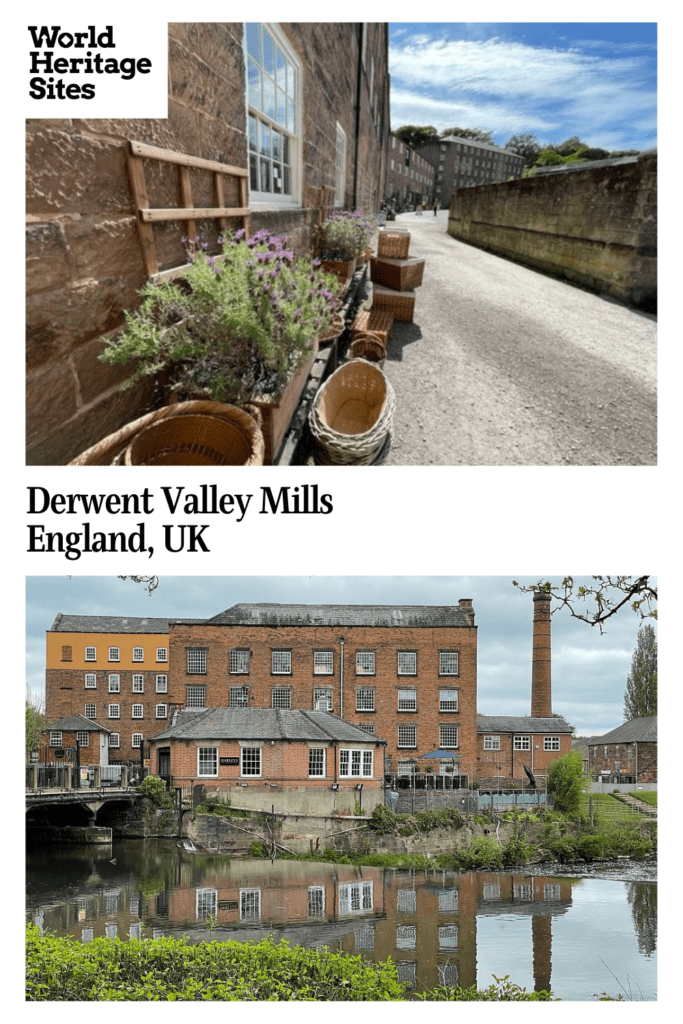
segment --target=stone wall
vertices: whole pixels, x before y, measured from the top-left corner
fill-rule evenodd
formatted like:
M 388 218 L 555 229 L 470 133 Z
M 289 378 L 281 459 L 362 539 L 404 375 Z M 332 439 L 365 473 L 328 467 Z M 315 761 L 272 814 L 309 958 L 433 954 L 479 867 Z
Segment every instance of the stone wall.
M 131 371 L 99 362 L 104 339 L 123 325 L 123 310 L 133 306 L 146 279 L 125 158 L 131 140 L 244 168 L 248 167 L 243 23 L 169 24 L 169 81 L 167 119 L 34 119 L 27 121 L 26 193 L 27 199 L 26 270 L 27 312 L 27 464 L 39 465 L 63 464 L 161 401 L 151 380 L 122 392 L 119 385 Z M 301 103 L 303 129 L 301 143 L 302 205 L 290 211 L 251 209 L 251 228 L 290 234 L 295 248 L 307 249 L 320 187 L 335 185 L 336 123 L 342 124 L 347 140 L 345 203 L 378 209 L 384 172 L 383 137 L 387 105 L 386 25 L 369 25 L 361 89 L 357 95 L 358 26 L 350 23 L 306 23 L 280 26 L 302 64 Z M 171 165 L 150 166 L 145 171 L 152 206 L 177 206 L 177 174 Z M 161 268 L 185 263 L 181 222 L 165 222 L 154 227 Z M 195 205 L 215 206 L 210 172 L 191 172 Z M 360 100 L 359 134 L 355 133 L 356 99 Z M 226 187 L 225 203 L 234 206 L 236 197 Z
M 657 155 L 651 152 L 643 154 L 635 161 L 558 173 L 455 191 L 450 205 L 448 231 L 453 237 L 566 279 L 650 312 L 656 309 L 657 276 Z

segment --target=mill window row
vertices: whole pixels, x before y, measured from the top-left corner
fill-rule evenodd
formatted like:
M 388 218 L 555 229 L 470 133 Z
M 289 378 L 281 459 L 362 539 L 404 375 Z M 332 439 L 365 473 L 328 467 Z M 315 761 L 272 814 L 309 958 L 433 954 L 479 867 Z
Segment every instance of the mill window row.
M 123 681 L 120 673 L 106 673 L 99 681 L 102 685 L 106 685 L 107 693 L 122 693 L 122 686 L 127 684 Z M 153 681 L 149 678 L 147 685 L 154 688 L 155 693 L 168 693 L 168 675 L 164 673 L 155 675 Z M 130 684 L 132 693 L 144 693 L 146 685 L 145 677 L 142 673 L 132 673 Z M 95 672 L 84 674 L 84 686 L 86 690 L 93 690 L 98 689 L 98 676 Z
M 358 687 L 355 691 L 355 712 L 360 713 L 374 713 L 377 709 L 375 687 Z M 335 711 L 333 691 L 332 687 L 314 687 L 312 698 L 312 709 L 330 712 Z M 294 707 L 292 686 L 272 686 L 271 691 L 270 707 L 278 709 L 290 709 Z M 455 688 L 439 688 L 438 711 L 444 713 L 459 713 L 459 690 Z M 396 709 L 399 712 L 418 713 L 418 689 L 398 689 Z M 250 706 L 250 688 L 246 686 L 230 686 L 229 692 L 228 706 L 232 708 L 246 708 Z M 202 685 L 188 685 L 186 689 L 186 707 L 206 708 L 206 687 Z M 424 705 L 432 699 L 422 694 L 420 698 L 420 706 Z M 375 731 L 369 726 L 367 731 Z
M 111 663 L 121 663 L 121 648 L 117 646 L 112 646 L 107 648 L 106 662 Z M 84 661 L 94 663 L 98 661 L 97 646 L 87 645 L 84 649 Z M 168 663 L 168 647 L 156 647 L 155 652 L 155 662 L 160 663 Z M 136 663 L 143 663 L 145 659 L 145 648 L 136 646 L 132 650 L 132 661 Z M 61 662 L 73 661 L 73 645 L 68 645 L 62 645 Z
M 247 675 L 250 671 L 251 652 L 249 648 L 230 648 L 228 659 L 228 667 L 230 675 Z M 312 651 L 312 671 L 314 675 L 333 675 L 335 671 L 335 662 L 334 651 L 330 649 L 321 649 Z M 293 671 L 292 666 L 292 650 L 284 647 L 271 650 L 271 675 L 291 675 Z M 397 650 L 396 670 L 398 676 L 418 676 L 418 652 L 414 650 Z M 186 666 L 187 674 L 207 674 L 207 648 L 187 648 L 186 653 Z M 369 649 L 358 649 L 355 653 L 355 675 L 376 675 L 376 651 Z M 459 676 L 459 651 L 439 651 L 438 670 L 439 676 Z

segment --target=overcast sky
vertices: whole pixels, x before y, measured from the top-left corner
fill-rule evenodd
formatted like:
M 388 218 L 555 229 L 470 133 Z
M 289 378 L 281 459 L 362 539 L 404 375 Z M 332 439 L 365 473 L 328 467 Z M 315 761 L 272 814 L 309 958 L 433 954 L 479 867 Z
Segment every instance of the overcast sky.
M 390 24 L 391 123 L 392 131 L 405 124 L 432 125 L 440 131 L 454 126 L 490 130 L 497 145 L 503 145 L 512 135 L 531 133 L 543 144 L 558 144 L 575 135 L 590 146 L 610 150 L 654 148 L 657 144 L 657 23 L 491 23 L 397 24 Z
M 520 593 L 506 576 L 405 577 L 365 576 L 333 577 L 313 576 L 291 577 L 242 576 L 238 577 L 162 576 L 158 589 L 149 596 L 141 585 L 114 577 L 28 576 L 27 581 L 27 680 L 31 690 L 44 692 L 45 636 L 57 613 L 170 617 L 210 617 L 239 602 L 457 605 L 459 598 L 473 598 L 478 631 L 478 709 L 480 713 L 520 715 L 530 713 L 533 596 Z M 605 733 L 623 722 L 623 695 L 641 620 L 628 607 L 610 621 L 602 637 L 597 628 L 572 619 L 566 611 L 558 611 L 552 618 L 552 685 L 553 711 L 564 716 L 583 735 Z M 518 583 L 537 583 L 539 578 L 518 576 Z

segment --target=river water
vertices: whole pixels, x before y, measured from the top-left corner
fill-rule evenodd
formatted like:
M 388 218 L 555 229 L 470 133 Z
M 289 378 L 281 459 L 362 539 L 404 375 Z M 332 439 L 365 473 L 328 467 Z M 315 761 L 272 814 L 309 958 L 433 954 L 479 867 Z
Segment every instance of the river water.
M 540 874 L 536 871 L 496 872 L 397 871 L 389 869 L 288 861 L 239 860 L 184 851 L 172 840 L 127 841 L 106 846 L 29 850 L 27 857 L 27 919 L 59 935 L 73 935 L 84 943 L 101 936 L 128 938 L 186 935 L 195 940 L 222 939 L 257 940 L 267 936 L 310 947 L 329 946 L 373 960 L 394 959 L 401 977 L 419 991 L 445 983 L 484 987 L 503 975 L 528 990 L 548 989 L 564 1000 L 590 1000 L 602 993 L 637 1000 L 656 1000 L 657 887 L 654 868 L 620 864 L 604 872 Z

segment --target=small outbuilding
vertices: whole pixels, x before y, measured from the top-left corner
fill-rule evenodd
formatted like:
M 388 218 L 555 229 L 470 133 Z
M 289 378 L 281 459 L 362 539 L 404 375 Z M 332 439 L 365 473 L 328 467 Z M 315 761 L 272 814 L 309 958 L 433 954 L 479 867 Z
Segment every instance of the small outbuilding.
M 152 772 L 164 778 L 170 788 L 184 788 L 202 785 L 205 793 L 214 793 L 239 809 L 274 810 L 285 813 L 344 814 L 371 812 L 376 804 L 384 802 L 384 749 L 387 742 L 327 712 L 321 711 L 218 707 L 206 709 L 184 709 L 176 712 L 170 727 L 149 739 Z
M 634 718 L 600 737 L 592 738 L 588 748 L 589 755 L 588 764 L 589 772 L 595 779 L 615 783 L 650 783 L 657 782 L 657 716 Z
M 109 741 L 110 731 L 96 722 L 78 714 L 74 714 L 62 718 L 47 726 L 42 735 L 40 763 L 67 763 L 74 764 L 78 761 L 82 767 L 91 766 L 107 766 L 109 762 Z

